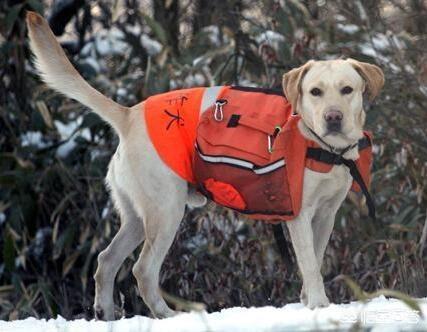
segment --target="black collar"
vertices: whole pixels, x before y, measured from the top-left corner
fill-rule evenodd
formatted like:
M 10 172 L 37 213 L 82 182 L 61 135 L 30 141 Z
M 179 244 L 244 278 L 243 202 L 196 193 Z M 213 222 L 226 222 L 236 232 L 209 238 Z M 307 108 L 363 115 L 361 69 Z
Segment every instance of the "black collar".
M 358 146 L 358 142 L 355 143 L 347 146 L 348 147 L 343 148 L 340 148 L 334 147 L 331 145 L 327 143 L 318 135 L 309 127 L 307 125 L 307 127 L 312 134 L 321 142 L 326 146 L 327 146 L 331 153 L 336 154 L 342 156 L 347 152 Z

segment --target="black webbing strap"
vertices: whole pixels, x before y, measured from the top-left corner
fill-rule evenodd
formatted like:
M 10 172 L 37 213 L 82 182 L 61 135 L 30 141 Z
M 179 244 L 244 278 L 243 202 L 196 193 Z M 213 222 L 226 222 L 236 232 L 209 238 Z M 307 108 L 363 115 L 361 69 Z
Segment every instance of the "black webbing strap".
M 232 128 L 237 127 L 240 119 L 241 115 L 237 114 L 232 114 L 227 125 L 228 128 Z
M 350 172 L 351 175 L 356 182 L 360 187 L 362 191 L 366 198 L 366 202 L 368 207 L 369 215 L 373 220 L 376 220 L 376 215 L 375 206 L 371 196 L 367 187 L 360 173 L 354 160 L 350 160 L 342 158 L 342 163 L 349 168 Z
M 366 137 L 364 137 L 358 141 L 358 150 L 360 151 L 372 145 L 372 144 L 369 138 L 365 136 Z
M 286 267 L 287 271 L 292 271 L 293 267 L 293 263 L 290 251 L 289 250 L 288 244 L 283 233 L 282 222 L 278 222 L 278 223 L 273 224 L 273 231 L 275 240 L 280 254 Z
M 350 173 L 354 180 L 360 187 L 365 197 L 369 212 L 369 216 L 374 220 L 376 220 L 375 206 L 371 196 L 365 183 L 364 182 L 355 162 L 352 160 L 344 159 L 341 155 L 337 154 L 324 150 L 320 148 L 308 148 L 307 151 L 306 158 L 311 159 L 322 162 L 327 164 L 338 165 L 342 164 L 349 168 Z

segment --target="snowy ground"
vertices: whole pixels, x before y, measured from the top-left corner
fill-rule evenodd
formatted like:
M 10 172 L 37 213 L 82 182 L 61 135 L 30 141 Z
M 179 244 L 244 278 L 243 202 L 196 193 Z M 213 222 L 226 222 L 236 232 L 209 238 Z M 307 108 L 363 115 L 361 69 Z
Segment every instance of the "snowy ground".
M 419 313 L 409 308 L 401 302 L 397 300 L 379 297 L 366 304 L 355 302 L 350 304 L 332 305 L 327 308 L 312 310 L 307 309 L 300 304 L 289 304 L 281 308 L 268 307 L 256 308 L 232 308 L 213 313 L 190 313 L 182 314 L 172 318 L 159 320 L 138 316 L 113 322 L 89 321 L 83 320 L 67 321 L 61 317 L 49 320 L 37 320 L 31 317 L 25 320 L 9 322 L 0 321 L 0 332 L 116 332 L 132 332 L 159 331 L 163 332 L 196 331 L 230 331 L 234 332 L 261 331 L 303 331 L 334 330 L 345 331 L 350 329 L 359 331 L 358 326 L 363 330 L 376 331 L 427 331 L 427 321 L 420 318 Z M 427 298 L 419 301 L 424 316 L 427 316 Z

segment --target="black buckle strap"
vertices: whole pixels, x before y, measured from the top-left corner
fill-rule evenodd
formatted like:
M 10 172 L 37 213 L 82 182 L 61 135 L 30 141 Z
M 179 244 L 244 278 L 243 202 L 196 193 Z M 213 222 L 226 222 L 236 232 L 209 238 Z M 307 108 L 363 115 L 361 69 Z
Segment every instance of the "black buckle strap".
M 342 163 L 342 156 L 328 151 L 320 148 L 307 148 L 306 158 L 311 159 L 328 164 L 335 165 L 341 165 Z
M 376 220 L 376 215 L 375 206 L 373 200 L 365 183 L 364 182 L 355 162 L 355 161 L 342 158 L 342 163 L 349 168 L 350 172 L 351 175 L 356 182 L 360 187 L 362 191 L 362 192 L 366 198 L 366 202 L 368 207 L 369 215 L 373 220 Z
M 369 216 L 374 220 L 376 220 L 375 206 L 371 196 L 365 183 L 364 182 L 355 162 L 352 160 L 344 159 L 341 155 L 337 154 L 324 150 L 320 148 L 307 148 L 306 158 L 311 159 L 328 164 L 335 165 L 340 165 L 342 164 L 349 168 L 350 174 L 354 180 L 360 187 L 365 197 L 369 212 Z
M 233 128 L 238 126 L 241 115 L 237 114 L 232 114 L 227 125 L 228 128 Z
M 371 146 L 372 144 L 369 138 L 365 136 L 359 140 L 358 143 L 358 150 L 360 151 L 366 148 Z
M 359 151 L 362 150 L 367 147 L 371 146 L 371 142 L 369 138 L 365 136 L 362 138 L 356 143 L 348 146 L 344 148 L 337 148 L 332 146 L 327 143 L 318 135 L 310 128 L 308 127 L 309 130 L 312 134 L 314 136 L 321 142 L 326 146 L 327 146 L 331 153 L 335 153 L 339 152 L 340 155 L 342 155 L 356 147 L 358 147 Z

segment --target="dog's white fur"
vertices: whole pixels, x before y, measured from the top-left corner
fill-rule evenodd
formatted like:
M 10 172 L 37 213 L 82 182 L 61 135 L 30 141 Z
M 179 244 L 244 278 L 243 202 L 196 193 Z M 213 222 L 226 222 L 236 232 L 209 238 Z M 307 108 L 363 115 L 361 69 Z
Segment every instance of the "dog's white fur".
M 187 183 L 176 175 L 161 161 L 150 140 L 141 114 L 143 102 L 130 108 L 119 105 L 92 88 L 71 65 L 44 19 L 36 13 L 29 12 L 27 18 L 31 48 L 36 58 L 36 65 L 46 83 L 58 91 L 85 104 L 107 121 L 118 133 L 120 140 L 119 146 L 110 163 L 106 180 L 116 207 L 121 217 L 121 227 L 111 243 L 98 257 L 98 268 L 95 275 L 96 290 L 94 307 L 98 317 L 108 320 L 114 319 L 113 289 L 115 276 L 126 257 L 140 244 L 144 241 L 143 249 L 133 269 L 141 296 L 156 317 L 168 317 L 176 314 L 164 301 L 159 289 L 159 272 L 165 256 L 173 240 L 184 213 L 185 204 L 200 206 L 206 202 L 205 198 L 190 189 Z M 341 148 L 354 143 L 361 137 L 365 118 L 363 107 L 363 93 L 368 93 L 371 99 L 377 95 L 384 82 L 383 74 L 377 66 L 350 60 L 312 61 L 284 75 L 283 84 L 286 95 L 301 115 L 300 130 L 307 137 L 325 146 L 307 130 L 312 129 L 330 145 Z M 310 308 L 327 306 L 329 302 L 326 295 L 320 270 L 325 249 L 333 227 L 335 215 L 351 186 L 352 180 L 347 167 L 335 165 L 330 173 L 319 173 L 306 169 L 304 175 L 302 207 L 300 215 L 294 220 L 287 223 L 303 282 L 300 300 Z M 343 114 L 343 129 L 340 134 L 330 135 L 326 133 L 324 115 L 330 109 L 339 109 Z M 358 159 L 358 149 L 352 149 L 343 156 L 350 159 Z M 351 94 L 343 95 L 340 91 L 345 85 L 354 88 Z M 322 96 L 314 96 L 309 92 L 315 87 L 322 90 Z

